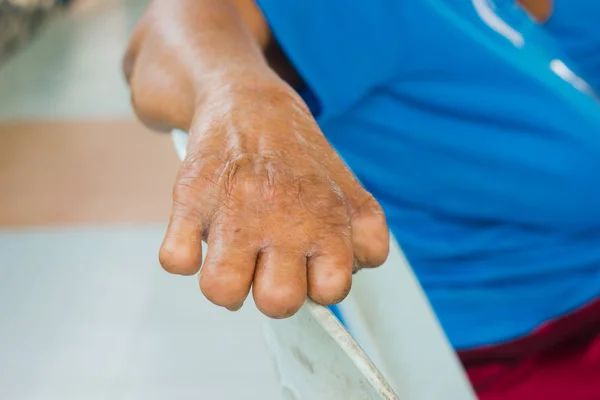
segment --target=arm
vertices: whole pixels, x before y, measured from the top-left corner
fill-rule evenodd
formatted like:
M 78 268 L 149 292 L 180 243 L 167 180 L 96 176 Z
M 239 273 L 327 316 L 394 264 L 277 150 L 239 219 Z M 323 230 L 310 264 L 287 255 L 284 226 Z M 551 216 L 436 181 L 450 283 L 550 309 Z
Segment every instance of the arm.
M 253 0 L 198 1 L 178 0 L 171 3 L 163 0 L 155 0 L 151 4 L 146 14 L 137 27 L 125 56 L 123 68 L 132 90 L 140 89 L 143 93 L 138 96 L 133 93 L 135 109 L 142 121 L 154 129 L 163 130 L 174 127 L 187 130 L 197 103 L 204 101 L 202 97 L 215 91 L 209 86 L 218 87 L 231 82 L 233 75 L 237 75 L 234 80 L 243 84 L 240 74 L 246 74 L 249 79 L 260 79 L 265 83 L 281 84 L 273 74 L 277 73 L 295 88 L 301 87 L 301 80 L 273 38 L 266 22 Z M 151 60 L 142 59 L 138 63 L 138 73 L 134 75 L 134 68 L 142 47 L 155 47 L 146 51 L 151 57 L 159 54 L 163 57 L 168 57 L 173 61 L 154 65 L 164 71 L 152 70 L 146 63 Z M 176 84 L 179 94 L 176 99 L 161 96 L 162 92 L 172 92 L 171 84 Z M 146 85 L 162 72 L 175 82 L 157 81 L 150 85 Z M 160 93 L 146 93 L 150 88 Z M 160 99 L 169 99 L 161 103 Z
M 277 42 L 274 38 L 262 13 L 254 1 L 255 0 L 233 0 L 232 2 L 236 9 L 242 20 L 248 27 L 255 41 L 257 42 L 264 54 L 270 67 L 285 81 L 295 89 L 300 89 L 304 84 L 301 78 L 296 71 Z
M 257 307 L 272 318 L 290 316 L 301 306 L 307 294 L 318 303 L 329 304 L 342 300 L 349 290 L 353 265 L 379 266 L 387 256 L 389 238 L 384 216 L 377 202 L 359 184 L 327 142 L 299 96 L 271 68 L 263 54 L 270 42 L 269 28 L 252 0 L 154 0 L 136 30 L 124 62 L 124 69 L 130 85 L 134 107 L 139 117 L 150 127 L 166 130 L 176 127 L 191 133 L 187 158 L 183 163 L 175 183 L 172 215 L 159 255 L 162 266 L 170 272 L 187 275 L 198 273 L 201 260 L 201 239 L 208 242 L 208 253 L 200 273 L 200 287 L 210 301 L 230 309 L 239 308 L 252 288 Z
M 135 30 L 124 60 L 124 71 L 130 85 L 135 109 L 142 121 L 154 128 L 165 130 L 174 127 L 188 130 L 196 107 L 207 102 L 207 97 L 221 88 L 229 88 L 232 82 L 249 85 L 250 81 L 260 79 L 262 83 L 279 84 L 262 55 L 262 50 L 266 48 L 270 37 L 266 23 L 247 7 L 240 6 L 248 2 L 228 0 L 224 1 L 208 0 L 195 1 L 183 0 L 172 1 L 154 0 Z M 247 21 L 243 20 L 238 8 L 245 13 Z M 244 82 L 241 78 L 247 78 L 249 82 Z

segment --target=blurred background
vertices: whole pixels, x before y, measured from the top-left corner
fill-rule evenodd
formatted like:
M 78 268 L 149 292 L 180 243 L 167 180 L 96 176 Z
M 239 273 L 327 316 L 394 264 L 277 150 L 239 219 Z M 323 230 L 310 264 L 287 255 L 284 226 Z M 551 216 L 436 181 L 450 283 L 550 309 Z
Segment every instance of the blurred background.
M 0 0 L 0 400 L 134 399 L 278 399 L 279 390 L 262 337 L 260 316 L 251 303 L 235 314 L 210 305 L 200 294 L 196 279 L 171 276 L 162 271 L 156 258 L 170 209 L 171 188 L 179 163 L 168 135 L 153 134 L 136 121 L 129 104 L 129 94 L 120 70 L 121 58 L 133 27 L 146 6 L 147 0 Z

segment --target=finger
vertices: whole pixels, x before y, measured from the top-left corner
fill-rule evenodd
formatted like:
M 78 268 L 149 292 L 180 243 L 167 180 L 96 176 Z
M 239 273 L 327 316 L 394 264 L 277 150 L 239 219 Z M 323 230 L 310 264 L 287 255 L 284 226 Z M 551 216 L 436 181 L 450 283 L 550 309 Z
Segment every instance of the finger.
M 169 273 L 181 275 L 194 275 L 199 271 L 202 260 L 202 229 L 197 211 L 192 206 L 176 201 L 173 205 L 170 221 L 159 253 L 159 261 L 163 268 Z
M 212 222 L 213 227 L 208 236 L 208 252 L 200 273 L 200 288 L 209 301 L 217 305 L 227 308 L 232 311 L 236 311 L 241 308 L 250 290 L 254 274 L 259 248 L 252 239 L 252 229 L 241 221 L 239 217 L 234 220 L 221 222 L 221 221 Z
M 333 163 L 332 168 L 335 172 L 336 182 L 344 194 L 348 206 L 351 219 L 352 235 L 352 243 L 356 264 L 361 267 L 376 267 L 382 265 L 387 258 L 389 251 L 389 231 L 384 212 L 375 198 L 365 190 L 357 179 L 341 160 Z
M 299 310 L 305 301 L 307 293 L 307 281 L 306 256 L 304 252 L 280 248 L 270 247 L 259 252 L 254 279 L 253 294 L 257 308 L 264 314 L 272 318 L 283 318 L 291 316 Z
M 362 193 L 351 200 L 351 215 L 352 237 L 354 256 L 359 266 L 368 268 L 377 267 L 383 264 L 387 258 L 389 251 L 389 230 L 386 221 L 385 215 L 380 205 L 371 194 L 360 188 Z
M 332 235 L 327 239 L 320 242 L 318 250 L 308 258 L 308 294 L 311 299 L 320 304 L 325 305 L 337 304 L 343 300 L 348 294 L 351 287 L 354 258 L 350 233 L 350 229 L 345 232 L 340 232 L 336 235 Z
M 159 260 L 164 269 L 171 273 L 183 275 L 193 275 L 199 271 L 202 259 L 201 241 L 208 224 L 210 212 L 216 207 L 216 187 L 209 184 L 206 171 L 212 168 L 210 160 L 204 160 L 192 154 L 187 157 L 180 168 L 173 192 L 173 205 L 169 224 L 159 254 Z

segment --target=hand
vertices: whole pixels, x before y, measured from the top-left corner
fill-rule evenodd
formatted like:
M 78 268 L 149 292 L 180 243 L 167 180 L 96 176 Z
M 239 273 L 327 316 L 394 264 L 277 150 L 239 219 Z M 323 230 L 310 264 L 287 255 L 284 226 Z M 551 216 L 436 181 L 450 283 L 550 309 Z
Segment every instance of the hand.
M 211 89 L 203 88 L 202 102 L 197 101 L 199 89 L 191 84 L 176 54 L 157 39 L 149 40 L 138 33 L 126 62 L 134 105 L 139 116 L 151 126 L 165 128 L 176 126 L 189 130 L 188 154 L 181 167 L 174 186 L 172 215 L 159 255 L 162 266 L 172 274 L 195 275 L 200 269 L 200 288 L 209 301 L 232 310 L 239 310 L 252 287 L 256 305 L 267 316 L 279 318 L 293 315 L 302 305 L 307 295 L 316 302 L 326 305 L 340 302 L 350 291 L 353 269 L 380 266 L 387 258 L 389 239 L 384 214 L 375 199 L 364 190 L 326 140 L 301 99 L 289 86 L 269 74 L 261 75 L 239 72 L 212 77 L 220 82 Z M 200 240 L 208 242 L 208 252 L 201 270 L 202 250 Z

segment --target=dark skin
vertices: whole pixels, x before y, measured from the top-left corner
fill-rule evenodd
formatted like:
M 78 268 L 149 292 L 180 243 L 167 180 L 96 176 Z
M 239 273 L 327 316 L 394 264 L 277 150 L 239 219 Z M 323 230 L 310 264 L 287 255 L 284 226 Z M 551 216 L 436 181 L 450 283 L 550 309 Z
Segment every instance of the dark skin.
M 160 262 L 168 272 L 184 275 L 199 274 L 201 290 L 211 302 L 231 310 L 239 310 L 251 289 L 258 308 L 267 316 L 281 318 L 293 315 L 308 297 L 325 306 L 341 301 L 350 291 L 353 272 L 361 268 L 377 267 L 385 261 L 389 248 L 389 235 L 383 211 L 375 199 L 358 182 L 326 140 L 306 106 L 295 90 L 303 83 L 271 35 L 268 24 L 253 0 L 154 0 L 136 28 L 124 60 L 124 71 L 131 89 L 132 102 L 139 118 L 149 127 L 163 131 L 179 128 L 189 132 L 188 154 L 181 167 L 174 186 L 172 214 L 159 255 Z M 537 18 L 542 21 L 551 14 L 552 0 L 520 0 Z M 202 240 L 208 242 L 208 252 L 201 270 Z

